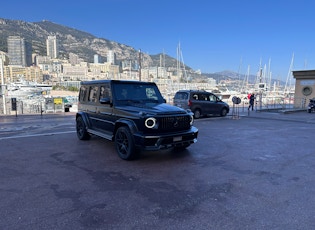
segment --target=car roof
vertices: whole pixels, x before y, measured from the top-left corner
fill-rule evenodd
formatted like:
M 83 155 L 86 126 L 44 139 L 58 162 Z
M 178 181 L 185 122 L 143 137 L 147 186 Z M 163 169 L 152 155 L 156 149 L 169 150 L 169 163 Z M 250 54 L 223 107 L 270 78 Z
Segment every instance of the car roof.
M 177 91 L 178 93 L 182 92 L 193 93 L 210 93 L 210 92 L 203 90 L 181 90 Z
M 115 83 L 119 83 L 136 84 L 142 84 L 153 85 L 157 85 L 153 82 L 136 81 L 128 80 L 93 80 L 91 81 L 83 81 L 82 80 L 81 85 L 88 85 L 97 84 L 112 83 L 110 82 Z

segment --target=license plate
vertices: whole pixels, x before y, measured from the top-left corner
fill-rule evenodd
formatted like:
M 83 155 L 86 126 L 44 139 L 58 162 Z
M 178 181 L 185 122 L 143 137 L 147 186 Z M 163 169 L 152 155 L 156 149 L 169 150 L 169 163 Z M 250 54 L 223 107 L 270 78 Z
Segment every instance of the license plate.
M 175 142 L 181 141 L 182 140 L 182 136 L 177 136 L 179 137 L 174 137 L 173 140 Z

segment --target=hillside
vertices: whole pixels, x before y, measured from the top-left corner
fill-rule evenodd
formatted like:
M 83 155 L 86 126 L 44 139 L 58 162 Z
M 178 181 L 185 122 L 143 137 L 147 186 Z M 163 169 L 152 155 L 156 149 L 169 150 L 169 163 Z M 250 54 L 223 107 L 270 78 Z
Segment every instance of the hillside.
M 2 19 L 0 17 L 0 50 L 6 52 L 7 52 L 7 40 L 8 36 L 19 36 L 24 37 L 26 41 L 32 44 L 33 53 L 36 53 L 40 55 L 46 55 L 46 40 L 49 35 L 56 35 L 60 43 L 60 53 L 61 57 L 68 58 L 69 53 L 71 52 L 76 54 L 85 61 L 89 62 L 93 62 L 93 55 L 98 54 L 102 60 L 106 60 L 107 52 L 112 49 L 115 53 L 118 61 L 130 59 L 137 60 L 138 58 L 138 50 L 134 49 L 133 47 L 103 38 L 99 38 L 89 33 L 61 25 L 45 20 L 40 22 L 28 22 L 16 20 Z M 151 56 L 143 53 L 143 65 L 159 66 L 160 62 L 160 54 L 152 55 Z M 165 66 L 168 67 L 176 66 L 176 60 L 169 56 L 165 55 Z
M 74 53 L 87 62 L 93 62 L 94 55 L 98 54 L 102 60 L 106 60 L 108 50 L 112 50 L 115 52 L 118 62 L 124 60 L 138 60 L 139 55 L 137 50 L 130 46 L 103 38 L 99 38 L 89 33 L 45 20 L 38 22 L 28 22 L 17 20 L 13 20 L 0 18 L 0 50 L 6 52 L 7 52 L 7 40 L 8 36 L 19 36 L 24 37 L 26 41 L 32 44 L 33 53 L 45 56 L 46 54 L 46 40 L 48 36 L 54 35 L 58 38 L 60 45 L 60 54 L 61 58 L 68 58 L 69 52 Z M 189 66 L 185 65 L 185 68 L 189 73 L 191 79 L 198 79 L 198 81 L 206 80 L 208 78 L 213 78 L 217 80 L 217 82 L 229 79 L 242 81 L 245 76 L 229 71 L 224 71 L 217 73 L 203 73 L 200 75 L 195 73 Z M 165 54 L 158 54 L 150 55 L 143 53 L 142 66 L 163 66 L 176 68 L 177 64 L 177 59 Z M 249 80 L 250 82 L 254 80 L 256 76 L 250 76 Z M 163 56 L 163 61 L 161 61 L 161 56 Z

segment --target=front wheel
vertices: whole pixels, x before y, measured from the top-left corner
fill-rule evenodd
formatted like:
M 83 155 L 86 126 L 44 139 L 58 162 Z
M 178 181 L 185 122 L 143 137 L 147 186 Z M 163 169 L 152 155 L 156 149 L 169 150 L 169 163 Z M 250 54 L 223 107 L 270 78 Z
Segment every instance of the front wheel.
M 122 126 L 117 129 L 115 136 L 115 144 L 116 150 L 120 158 L 124 159 L 125 160 L 131 160 L 135 158 L 136 153 L 136 149 L 133 138 L 128 127 Z
M 90 139 L 90 135 L 89 134 L 87 131 L 87 129 L 85 124 L 81 116 L 79 116 L 76 120 L 76 129 L 77 135 L 80 140 L 86 140 Z
M 221 110 L 221 114 L 219 115 L 223 116 L 226 116 L 227 114 L 227 110 L 228 109 L 224 108 Z

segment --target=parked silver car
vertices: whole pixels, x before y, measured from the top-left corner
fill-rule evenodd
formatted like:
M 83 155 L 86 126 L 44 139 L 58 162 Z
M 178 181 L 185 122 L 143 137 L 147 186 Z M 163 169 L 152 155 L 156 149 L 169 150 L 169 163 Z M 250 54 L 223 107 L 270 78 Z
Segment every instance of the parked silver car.
M 206 91 L 200 90 L 179 90 L 175 95 L 173 101 L 174 105 L 184 109 L 190 109 L 194 114 L 194 118 L 197 119 L 201 117 L 201 116 L 214 115 L 226 116 L 229 112 L 230 109 L 228 104 L 222 101 L 219 97 L 212 93 Z

